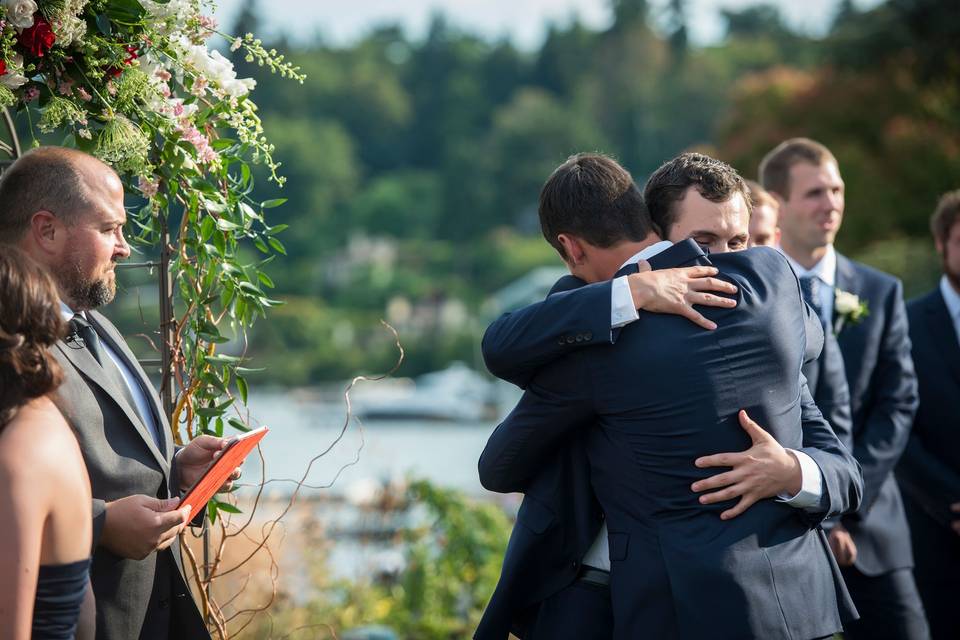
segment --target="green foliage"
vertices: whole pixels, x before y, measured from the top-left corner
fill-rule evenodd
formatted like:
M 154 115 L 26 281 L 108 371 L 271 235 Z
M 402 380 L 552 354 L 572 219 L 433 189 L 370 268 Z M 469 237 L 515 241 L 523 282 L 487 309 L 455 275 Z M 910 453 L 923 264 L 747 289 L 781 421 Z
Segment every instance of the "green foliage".
M 293 47 L 309 79 L 300 87 L 245 59 L 245 50 L 231 53 L 239 75 L 256 78 L 259 111 L 288 181 L 285 206 L 269 212 L 270 225 L 291 225 L 281 237 L 288 257 L 259 267 L 277 285 L 270 297 L 292 301 L 302 313 L 285 313 L 282 332 L 261 323 L 251 333 L 249 355 L 270 360 L 272 380 L 313 384 L 393 362 L 392 343 L 378 323 L 398 300 L 409 302 L 420 319 L 399 327 L 408 352 L 405 373 L 444 363 L 438 354 L 478 362 L 468 340 L 479 342 L 482 321 L 444 327 L 425 321 L 445 302 L 462 302 L 471 318 L 482 318 L 485 298 L 534 266 L 559 264 L 556 254 L 541 239 L 536 211 L 539 189 L 549 172 L 573 151 L 600 150 L 620 159 L 641 183 L 663 160 L 693 147 L 731 161 L 746 177 L 754 177 L 762 154 L 787 136 L 806 135 L 821 139 L 837 154 L 847 186 L 847 212 L 839 248 L 893 270 L 921 288 L 931 282 L 897 258 L 901 241 L 919 258 L 928 247 L 927 220 L 940 193 L 955 187 L 960 170 L 960 87 L 956 48 L 948 45 L 960 36 L 956 13 L 946 3 L 900 0 L 860 12 L 852 2 L 841 6 L 829 35 L 818 40 L 792 31 L 775 8 L 756 6 L 724 11 L 729 30 L 725 40 L 704 49 L 686 46 L 681 35 L 691 4 L 671 0 L 663 13 L 655 4 L 630 0 L 609 5 L 618 18 L 610 29 L 592 30 L 575 19 L 550 25 L 542 46 L 529 52 L 459 30 L 438 15 L 423 39 L 409 39 L 397 25 L 382 25 L 349 46 L 333 47 L 318 41 Z M 277 197 L 267 168 L 254 171 L 253 202 Z M 259 30 L 250 1 L 234 33 Z M 257 249 L 247 242 L 237 253 L 247 263 L 257 258 Z M 299 358 L 283 357 L 295 348 Z
M 298 629 L 331 629 L 338 635 L 354 627 L 378 624 L 393 629 L 403 640 L 456 640 L 471 637 L 498 578 L 511 524 L 501 508 L 488 502 L 475 501 L 454 490 L 442 489 L 423 480 L 410 484 L 407 497 L 413 513 L 425 513 L 426 522 L 403 532 L 401 541 L 406 567 L 397 577 L 355 581 L 330 580 L 326 554 L 307 549 L 314 590 L 295 599 L 282 594 L 271 612 L 271 620 L 259 619 L 250 637 L 277 636 L 277 631 L 292 632 Z

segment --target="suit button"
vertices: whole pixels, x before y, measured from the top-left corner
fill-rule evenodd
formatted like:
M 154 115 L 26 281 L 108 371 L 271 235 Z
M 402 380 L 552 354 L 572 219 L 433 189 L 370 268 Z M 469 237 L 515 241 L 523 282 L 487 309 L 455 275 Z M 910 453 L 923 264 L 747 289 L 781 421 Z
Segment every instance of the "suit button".
M 578 569 L 579 565 L 580 565 L 579 561 L 575 560 L 571 562 L 573 570 L 574 569 Z
M 564 345 L 565 343 L 565 338 L 562 336 L 561 336 L 558 341 L 559 346 L 560 345 Z
M 169 599 L 165 598 L 159 600 L 159 607 L 162 609 L 166 609 L 168 608 L 170 603 Z
M 566 343 L 569 344 L 573 344 L 575 341 L 575 337 L 571 335 L 567 335 L 569 336 L 566 336 Z
M 585 340 L 587 341 L 591 341 L 593 337 L 592 332 L 587 331 L 584 335 Z
M 584 340 L 584 335 L 582 334 L 578 334 L 575 339 L 577 343 L 585 341 Z

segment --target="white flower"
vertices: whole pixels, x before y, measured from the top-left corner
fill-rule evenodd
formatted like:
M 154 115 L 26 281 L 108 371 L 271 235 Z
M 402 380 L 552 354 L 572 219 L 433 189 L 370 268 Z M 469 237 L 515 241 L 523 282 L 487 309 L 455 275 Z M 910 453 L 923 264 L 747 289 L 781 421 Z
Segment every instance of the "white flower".
M 195 45 L 182 36 L 176 47 L 182 52 L 182 62 L 202 79 L 206 79 L 210 86 L 223 96 L 236 97 L 244 96 L 255 87 L 256 81 L 250 78 L 238 79 L 233 64 L 218 51 L 209 51 L 204 45 Z
M 870 313 L 867 303 L 861 300 L 857 295 L 835 288 L 835 297 L 834 302 L 836 319 L 834 327 L 834 333 L 839 334 L 847 323 L 857 324 Z
M 838 314 L 847 315 L 852 313 L 860 308 L 860 298 L 854 294 L 836 289 L 835 294 L 835 306 Z
M 19 88 L 27 82 L 28 78 L 23 75 L 23 59 L 21 55 L 17 54 L 7 61 L 7 71 L 4 75 L 0 76 L 0 84 L 12 90 Z
M 38 10 L 38 6 L 34 0 L 2 0 L 2 4 L 6 9 L 7 16 L 10 23 L 18 29 L 24 29 L 33 26 L 34 22 L 34 15 Z
M 58 45 L 65 47 L 80 41 L 82 37 L 86 34 L 87 26 L 86 22 L 75 15 L 70 14 L 66 14 L 53 20 L 52 27 L 57 39 Z

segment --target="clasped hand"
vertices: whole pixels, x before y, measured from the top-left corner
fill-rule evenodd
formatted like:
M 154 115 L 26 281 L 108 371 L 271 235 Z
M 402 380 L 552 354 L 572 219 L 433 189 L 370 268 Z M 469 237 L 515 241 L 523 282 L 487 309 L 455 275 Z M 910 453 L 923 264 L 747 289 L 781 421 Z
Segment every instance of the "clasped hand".
M 739 453 L 722 453 L 699 458 L 694 462 L 698 468 L 726 467 L 730 470 L 693 483 L 691 489 L 695 492 L 706 492 L 698 498 L 701 504 L 710 504 L 740 498 L 736 505 L 722 512 L 721 519 L 728 520 L 740 515 L 759 500 L 785 494 L 792 496 L 799 492 L 802 482 L 800 463 L 794 454 L 780 445 L 774 438 L 749 417 L 742 409 L 739 413 L 740 425 L 751 438 L 751 448 Z

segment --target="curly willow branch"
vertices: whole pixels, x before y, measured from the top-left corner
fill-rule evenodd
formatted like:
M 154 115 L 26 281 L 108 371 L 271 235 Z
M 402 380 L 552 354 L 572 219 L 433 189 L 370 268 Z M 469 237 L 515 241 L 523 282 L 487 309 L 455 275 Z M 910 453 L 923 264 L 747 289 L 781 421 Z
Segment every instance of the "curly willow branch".
M 325 449 L 310 459 L 300 479 L 266 479 L 266 466 L 262 451 L 258 446 L 258 452 L 261 468 L 261 482 L 235 486 L 257 486 L 257 491 L 252 508 L 248 512 L 245 522 L 231 531 L 232 520 L 220 518 L 220 541 L 205 580 L 199 570 L 197 561 L 189 545 L 184 545 L 201 598 L 204 612 L 213 623 L 218 636 L 223 640 L 244 630 L 257 615 L 268 611 L 276 598 L 278 591 L 280 568 L 270 544 L 271 536 L 296 503 L 302 489 L 324 489 L 331 488 L 347 468 L 356 464 L 365 443 L 362 422 L 353 415 L 351 391 L 361 382 L 382 380 L 394 374 L 404 362 L 405 353 L 397 332 L 389 323 L 381 319 L 381 323 L 393 336 L 399 356 L 392 368 L 385 373 L 374 376 L 359 375 L 352 379 L 343 393 L 345 412 L 344 420 L 337 435 Z M 213 597 L 211 588 L 216 581 L 240 570 L 261 552 L 266 553 L 270 561 L 271 594 L 265 604 L 239 610 L 227 617 L 222 610 L 238 598 L 245 589 L 250 577 L 246 575 L 240 589 L 221 604 Z M 343 440 L 350 424 L 354 419 L 358 424 L 361 441 L 354 458 L 340 467 L 330 482 L 322 485 L 309 485 L 305 483 L 315 463 L 328 454 Z M 262 524 L 260 540 L 256 540 L 246 532 L 260 503 L 264 487 L 272 481 L 292 482 L 296 485 L 280 515 Z M 255 544 L 254 548 L 232 567 L 220 570 L 228 539 L 242 536 Z M 325 628 L 333 639 L 337 637 L 332 627 L 326 623 L 301 627 L 292 632 L 315 628 Z M 228 631 L 227 624 L 242 617 L 245 618 L 242 625 L 232 633 Z M 177 408 L 182 411 L 187 403 L 184 399 L 186 393 L 181 396 Z

